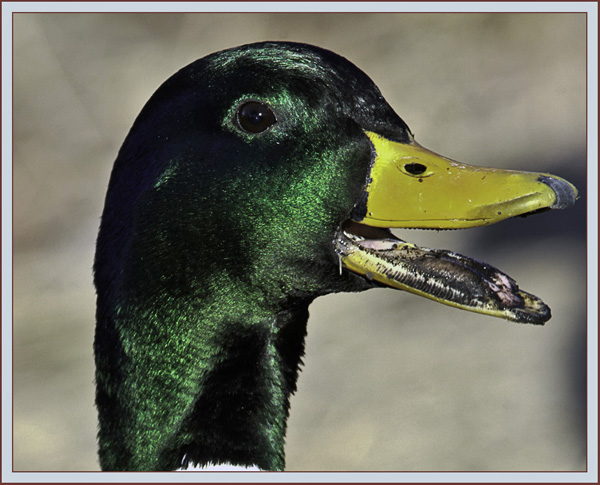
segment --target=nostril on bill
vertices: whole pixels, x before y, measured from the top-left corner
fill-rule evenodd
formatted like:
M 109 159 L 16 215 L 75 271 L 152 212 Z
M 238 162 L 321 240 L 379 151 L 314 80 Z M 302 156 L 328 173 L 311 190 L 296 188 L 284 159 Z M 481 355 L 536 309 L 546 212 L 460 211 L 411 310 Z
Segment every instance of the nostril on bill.
M 577 197 L 577 192 L 574 186 L 567 182 L 561 179 L 543 175 L 539 175 L 538 181 L 550 187 L 556 193 L 556 199 L 554 203 L 551 207 L 551 209 L 563 209 L 574 205 Z

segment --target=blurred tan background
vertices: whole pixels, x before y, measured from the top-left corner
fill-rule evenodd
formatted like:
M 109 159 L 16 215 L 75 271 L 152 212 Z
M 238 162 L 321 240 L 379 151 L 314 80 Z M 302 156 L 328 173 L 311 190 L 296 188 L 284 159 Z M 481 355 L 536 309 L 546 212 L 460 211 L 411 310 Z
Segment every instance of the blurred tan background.
M 217 50 L 259 40 L 293 40 L 316 44 L 344 55 L 368 73 L 424 146 L 457 160 L 478 165 L 552 172 L 577 184 L 581 197 L 574 208 L 461 232 L 405 231 L 397 235 L 425 246 L 451 249 L 490 263 L 516 278 L 522 288 L 541 297 L 552 307 L 553 317 L 544 327 L 518 325 L 453 309 L 399 291 L 379 289 L 356 295 L 334 295 L 317 300 L 311 308 L 305 365 L 292 406 L 287 441 L 288 470 L 504 471 L 584 470 L 586 466 L 586 290 L 585 225 L 586 203 L 586 19 L 584 14 L 15 14 L 14 19 L 14 470 L 96 470 L 92 346 L 95 304 L 91 275 L 95 238 L 110 170 L 118 149 L 139 110 L 160 83 L 185 64 Z

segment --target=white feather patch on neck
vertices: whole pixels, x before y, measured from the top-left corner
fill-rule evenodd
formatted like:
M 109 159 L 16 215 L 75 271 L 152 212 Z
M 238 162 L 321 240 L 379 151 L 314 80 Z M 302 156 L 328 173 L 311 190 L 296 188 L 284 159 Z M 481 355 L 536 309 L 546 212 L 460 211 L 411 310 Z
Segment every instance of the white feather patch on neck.
M 224 472 L 233 471 L 240 471 L 244 472 L 253 471 L 261 471 L 258 467 L 254 466 L 248 467 L 236 465 L 227 464 L 213 465 L 202 466 L 202 467 L 190 464 L 187 468 L 180 468 L 175 471 L 199 472 L 216 471 Z

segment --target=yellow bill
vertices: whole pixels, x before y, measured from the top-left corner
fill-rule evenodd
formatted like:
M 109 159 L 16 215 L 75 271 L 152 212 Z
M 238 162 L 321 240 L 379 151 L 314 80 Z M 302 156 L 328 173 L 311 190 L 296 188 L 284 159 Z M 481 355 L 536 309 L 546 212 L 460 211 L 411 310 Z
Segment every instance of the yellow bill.
M 454 307 L 524 323 L 542 324 L 550 318 L 550 309 L 537 297 L 520 289 L 514 279 L 490 265 L 450 251 L 422 248 L 397 238 L 387 228 L 413 228 L 458 229 L 491 224 L 508 218 L 551 209 L 561 209 L 573 205 L 577 197 L 577 189 L 564 179 L 548 174 L 475 167 L 453 161 L 429 151 L 413 141 L 406 144 L 389 140 L 375 133 L 366 132 L 373 145 L 375 154 L 364 196 L 356 208 L 351 220 L 345 222 L 336 235 L 335 247 L 343 267 L 375 283 L 411 292 Z
M 367 197 L 363 223 L 375 227 L 452 229 L 474 227 L 494 223 L 509 218 L 545 209 L 564 208 L 573 204 L 577 196 L 576 188 L 564 179 L 549 174 L 476 167 L 456 162 L 428 150 L 414 142 L 407 144 L 391 141 L 375 133 L 367 132 L 376 154 L 371 171 L 370 182 L 366 187 Z

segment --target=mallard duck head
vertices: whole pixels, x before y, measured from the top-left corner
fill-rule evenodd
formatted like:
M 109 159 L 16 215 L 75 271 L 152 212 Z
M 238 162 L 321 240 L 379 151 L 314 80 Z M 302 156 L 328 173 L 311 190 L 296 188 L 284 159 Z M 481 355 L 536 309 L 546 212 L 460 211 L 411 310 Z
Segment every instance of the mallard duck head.
M 302 44 L 269 42 L 244 46 L 210 55 L 183 68 L 158 89 L 138 116 L 119 153 L 111 176 L 97 247 L 94 278 L 98 292 L 96 351 L 101 463 L 104 469 L 161 470 L 191 463 L 228 462 L 282 470 L 285 423 L 303 349 L 308 304 L 318 296 L 334 292 L 364 290 L 383 285 L 407 290 L 453 306 L 522 322 L 543 323 L 551 314 L 540 299 L 520 290 L 514 280 L 491 266 L 452 252 L 417 247 L 393 236 L 389 228 L 464 228 L 494 223 L 507 218 L 574 204 L 577 192 L 571 184 L 553 175 L 470 167 L 440 156 L 418 145 L 406 123 L 393 111 L 369 77 L 344 58 L 326 50 Z

